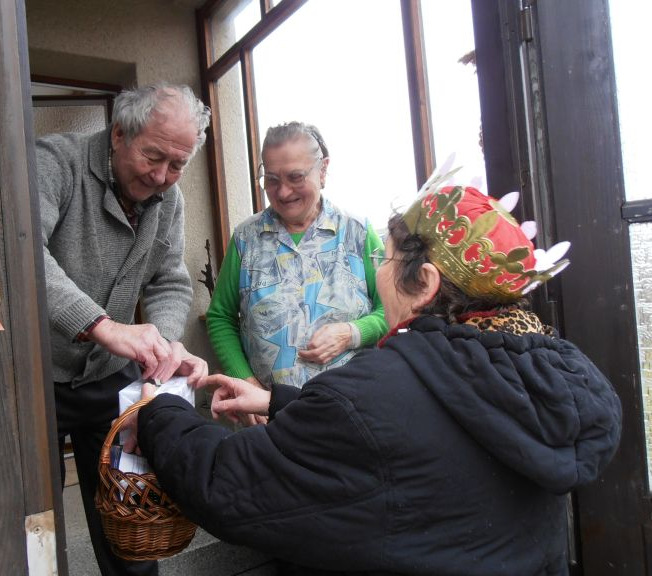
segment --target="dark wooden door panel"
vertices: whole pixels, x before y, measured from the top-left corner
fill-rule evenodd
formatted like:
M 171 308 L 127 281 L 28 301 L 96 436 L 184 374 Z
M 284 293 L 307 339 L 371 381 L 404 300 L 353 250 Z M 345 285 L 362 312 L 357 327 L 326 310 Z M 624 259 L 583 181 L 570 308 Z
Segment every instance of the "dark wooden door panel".
M 610 467 L 598 482 L 578 490 L 577 499 L 582 569 L 585 575 L 610 574 L 626 576 L 645 573 L 647 563 L 643 537 L 644 527 L 650 517 L 650 508 L 647 496 L 645 454 L 633 289 L 628 228 L 620 213 L 624 197 L 614 72 L 610 40 L 608 4 L 606 0 L 576 0 L 572 2 L 541 1 L 532 3 L 536 14 L 546 120 L 544 128 L 549 158 L 550 187 L 554 213 L 554 225 L 558 238 L 571 241 L 571 267 L 560 276 L 562 300 L 561 311 L 566 337 L 577 344 L 611 380 L 621 399 L 623 407 L 623 434 L 620 448 Z

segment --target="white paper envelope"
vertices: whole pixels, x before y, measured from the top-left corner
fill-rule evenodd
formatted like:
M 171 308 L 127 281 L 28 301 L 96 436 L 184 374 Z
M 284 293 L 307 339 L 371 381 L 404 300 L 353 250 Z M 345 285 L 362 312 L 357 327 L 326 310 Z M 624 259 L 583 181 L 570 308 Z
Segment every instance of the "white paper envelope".
M 181 397 L 188 401 L 191 405 L 195 406 L 195 391 L 187 383 L 187 377 L 183 376 L 176 376 L 156 388 L 156 395 L 163 393 L 170 393 Z M 144 381 L 141 379 L 133 382 L 119 392 L 119 410 L 121 415 L 129 406 L 141 399 L 141 392 Z M 129 432 L 120 431 L 120 443 L 123 445 Z

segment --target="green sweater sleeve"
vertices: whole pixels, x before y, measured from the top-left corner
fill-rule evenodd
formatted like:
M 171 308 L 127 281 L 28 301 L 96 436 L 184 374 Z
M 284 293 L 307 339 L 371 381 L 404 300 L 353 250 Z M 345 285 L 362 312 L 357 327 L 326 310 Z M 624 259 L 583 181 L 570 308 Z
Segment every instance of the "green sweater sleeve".
M 381 239 L 370 223 L 367 223 L 367 235 L 365 243 L 365 250 L 363 258 L 368 291 L 373 304 L 372 312 L 368 315 L 364 316 L 353 322 L 360 331 L 361 335 L 361 347 L 374 345 L 387 332 L 388 327 L 384 317 L 384 310 L 376 289 L 376 271 L 370 256 L 372 254 L 384 251 L 384 247 Z
M 223 373 L 229 376 L 243 379 L 252 376 L 253 372 L 248 362 L 240 341 L 239 314 L 239 277 L 241 260 L 232 237 L 230 241 L 223 261 L 220 270 L 215 289 L 208 309 L 206 313 L 206 322 L 209 339 L 222 369 Z

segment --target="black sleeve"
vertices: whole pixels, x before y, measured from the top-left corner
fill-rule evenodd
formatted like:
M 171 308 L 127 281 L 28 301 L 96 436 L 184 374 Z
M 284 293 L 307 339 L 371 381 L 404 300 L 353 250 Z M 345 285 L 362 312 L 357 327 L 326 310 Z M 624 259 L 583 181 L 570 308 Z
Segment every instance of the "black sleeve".
M 230 434 L 227 429 L 203 418 L 186 402 L 175 396 L 161 394 L 140 411 L 138 436 L 141 449 L 153 468 L 162 486 L 187 517 L 217 537 L 236 544 L 252 546 L 277 557 L 336 567 L 331 563 L 344 561 L 354 566 L 364 557 L 381 554 L 382 518 L 386 507 L 384 487 L 387 475 L 382 463 L 378 446 L 350 400 L 326 386 L 312 385 L 303 388 L 298 398 L 276 412 L 268 425 L 258 425 Z M 278 388 L 278 400 L 290 391 Z
M 269 419 L 273 420 L 277 412 L 285 407 L 285 406 L 299 397 L 301 390 L 293 386 L 273 384 L 271 390 L 271 396 L 269 410 Z

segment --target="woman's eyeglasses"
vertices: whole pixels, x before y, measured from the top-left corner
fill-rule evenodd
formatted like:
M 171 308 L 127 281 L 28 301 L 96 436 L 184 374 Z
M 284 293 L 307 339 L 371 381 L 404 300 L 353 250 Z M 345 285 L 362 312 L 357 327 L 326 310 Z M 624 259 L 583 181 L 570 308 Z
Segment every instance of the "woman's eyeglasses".
M 403 261 L 403 259 L 398 258 L 388 257 L 383 254 L 372 254 L 369 256 L 374 266 L 374 269 L 377 270 L 386 263 L 390 261 Z
M 295 170 L 284 175 L 268 174 L 261 174 L 258 179 L 260 187 L 267 193 L 276 193 L 280 187 L 282 182 L 291 188 L 298 188 L 304 185 L 308 176 L 323 159 L 321 156 L 315 162 L 307 171 Z

